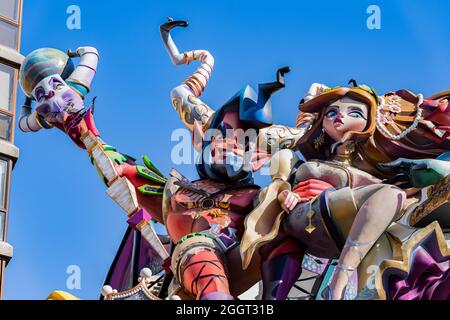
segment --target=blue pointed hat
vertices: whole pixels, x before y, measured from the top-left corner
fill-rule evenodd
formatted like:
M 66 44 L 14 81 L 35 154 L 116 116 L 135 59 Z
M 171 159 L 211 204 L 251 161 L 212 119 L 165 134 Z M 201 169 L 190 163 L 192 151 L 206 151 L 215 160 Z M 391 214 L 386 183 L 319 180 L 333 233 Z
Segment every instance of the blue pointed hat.
M 229 112 L 238 111 L 240 121 L 244 122 L 250 127 L 258 129 L 269 126 L 273 123 L 272 108 L 271 97 L 273 93 L 285 87 L 284 78 L 284 74 L 290 71 L 290 67 L 285 67 L 277 70 L 277 81 L 258 85 L 258 94 L 248 85 L 245 86 L 240 90 L 219 109 L 215 114 L 210 126 L 210 128 L 219 128 L 226 113 Z

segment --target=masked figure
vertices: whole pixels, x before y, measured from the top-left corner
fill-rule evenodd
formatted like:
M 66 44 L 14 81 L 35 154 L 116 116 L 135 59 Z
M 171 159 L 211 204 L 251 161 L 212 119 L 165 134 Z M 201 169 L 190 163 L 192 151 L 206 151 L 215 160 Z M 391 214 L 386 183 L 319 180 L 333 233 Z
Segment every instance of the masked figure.
M 271 172 L 274 182 L 262 192 L 261 203 L 245 220 L 246 231 L 241 242 L 241 252 L 245 268 L 255 251 L 259 251 L 263 258 L 261 271 L 264 284 L 263 299 L 284 299 L 301 272 L 300 260 L 305 252 L 318 257 L 338 260 L 332 281 L 322 291 L 322 299 L 343 299 L 351 274 L 357 270 L 359 299 L 448 299 L 450 292 L 449 263 L 449 248 L 440 227 L 448 228 L 448 212 L 450 162 L 445 161 L 446 153 L 450 148 L 448 136 L 448 94 L 443 93 L 427 99 L 405 90 L 396 91 L 379 98 L 374 90 L 366 86 L 329 88 L 314 84 L 300 105 L 299 123 L 307 116 L 316 119 L 296 145 L 307 161 L 301 162 L 291 150 L 280 150 L 271 160 Z M 386 165 L 377 165 L 401 158 Z M 409 160 L 404 158 L 422 159 L 426 160 Z M 372 272 L 375 265 L 377 273 Z
M 260 277 L 255 263 L 249 272 L 243 274 L 239 255 L 238 245 L 243 232 L 243 219 L 254 207 L 254 200 L 259 192 L 259 187 L 253 184 L 252 172 L 258 170 L 269 156 L 266 138 L 257 136 L 272 129 L 272 115 L 270 98 L 273 93 L 284 87 L 284 74 L 288 69 L 278 70 L 276 82 L 259 85 L 258 95 L 248 86 L 243 88 L 218 110 L 214 111 L 203 102 L 199 98 L 210 78 L 214 63 L 212 55 L 206 50 L 195 50 L 180 54 L 169 33 L 171 29 L 177 26 L 187 26 L 187 22 L 170 20 L 161 27 L 161 35 L 172 60 L 177 65 L 199 60 L 201 65 L 184 83 L 176 87 L 171 93 L 172 102 L 182 121 L 193 134 L 193 145 L 200 154 L 197 166 L 200 180 L 191 182 L 173 169 L 166 184 L 163 208 L 165 222 L 170 236 L 176 244 L 172 256 L 171 269 L 174 275 L 173 285 L 182 287 L 185 293 L 198 299 L 230 299 L 244 288 L 249 288 L 248 284 L 254 284 Z M 299 136 L 302 132 L 294 129 Z

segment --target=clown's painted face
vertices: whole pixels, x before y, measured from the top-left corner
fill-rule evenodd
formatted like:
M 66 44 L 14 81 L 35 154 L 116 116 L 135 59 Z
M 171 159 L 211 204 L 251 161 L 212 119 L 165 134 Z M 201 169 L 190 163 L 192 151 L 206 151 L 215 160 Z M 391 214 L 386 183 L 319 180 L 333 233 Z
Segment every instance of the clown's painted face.
M 335 141 L 340 141 L 346 132 L 350 131 L 363 132 L 367 126 L 368 112 L 367 105 L 362 102 L 344 96 L 343 98 L 335 102 L 326 108 L 322 124 L 325 132 Z
M 43 116 L 46 121 L 52 124 L 58 123 L 63 124 L 67 117 L 71 114 L 77 113 L 84 108 L 83 100 L 80 95 L 75 92 L 58 74 L 54 74 L 43 79 L 37 84 L 32 93 L 34 98 L 37 103 L 36 110 L 39 115 Z

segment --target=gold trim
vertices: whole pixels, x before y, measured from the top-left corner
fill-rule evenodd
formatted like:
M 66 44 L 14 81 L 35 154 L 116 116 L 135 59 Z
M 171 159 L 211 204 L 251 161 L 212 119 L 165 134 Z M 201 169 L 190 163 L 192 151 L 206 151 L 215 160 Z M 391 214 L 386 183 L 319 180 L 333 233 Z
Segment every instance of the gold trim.
M 86 84 L 79 80 L 71 78 L 69 78 L 65 80 L 67 81 L 65 82 L 69 81 L 73 83 L 78 84 L 84 87 L 87 91 L 88 94 L 90 91 L 90 87 Z
M 187 85 L 190 89 L 192 92 L 194 96 L 198 97 L 199 95 L 199 94 L 196 87 L 195 86 L 193 82 L 191 82 L 188 78 L 183 84 Z
M 198 77 L 198 76 L 195 75 L 197 74 L 193 74 L 191 77 L 191 79 L 195 81 L 195 83 L 196 81 L 201 90 L 203 93 L 203 91 L 205 87 L 203 83 Z
M 194 59 L 194 54 L 193 54 L 191 59 L 189 56 L 189 52 L 185 52 L 183 53 L 185 58 L 185 62 L 188 66 Z
M 141 209 L 141 207 L 137 207 L 136 209 L 126 216 L 129 218 L 130 218 Z M 142 221 L 136 226 L 139 227 L 138 229 L 139 231 L 141 226 L 145 224 L 145 223 L 142 222 L 146 222 L 144 221 L 146 220 Z M 119 179 L 117 178 L 115 179 L 113 180 L 115 181 Z
M 121 176 L 116 175 L 112 180 L 108 181 L 107 186 L 108 184 L 108 188 L 109 187 L 117 181 L 120 177 Z
M 200 96 L 202 92 L 202 88 L 201 86 L 195 78 L 192 77 L 194 76 L 191 76 L 184 82 L 192 89 L 194 86 L 195 90 L 193 90 L 195 96 L 198 97 Z
M 397 269 L 409 274 L 411 265 L 410 264 L 411 252 L 414 247 L 424 239 L 434 232 L 435 233 L 440 252 L 443 257 L 450 256 L 450 249 L 443 234 L 442 230 L 438 222 L 434 221 L 428 225 L 428 226 L 417 231 L 417 233 L 411 236 L 406 243 L 403 244 L 401 250 L 401 257 L 399 260 L 387 259 L 380 264 L 380 270 L 377 274 L 375 279 L 377 291 L 380 298 L 386 300 L 386 293 L 384 289 L 382 281 L 384 272 L 388 269 Z
M 307 227 L 304 230 L 310 234 L 317 228 L 312 224 L 312 217 L 314 217 L 315 213 L 313 209 L 312 208 L 312 202 L 309 202 L 308 204 L 309 206 L 307 214 L 308 220 L 309 218 L 309 223 Z
M 89 147 L 90 148 L 86 150 L 89 155 L 92 156 L 92 152 L 95 147 L 98 146 L 103 150 L 104 150 L 104 148 L 102 144 L 103 143 L 101 143 L 97 140 Z
M 142 227 L 148 223 L 148 221 L 147 221 L 144 219 L 136 225 L 136 228 L 139 230 L 141 230 Z M 132 217 L 137 211 L 135 212 L 129 216 Z
M 409 225 L 415 225 L 430 214 L 436 209 L 450 201 L 450 174 L 445 177 L 436 184 L 430 187 L 427 191 L 427 199 L 422 203 L 415 208 L 411 215 L 409 219 Z
M 44 129 L 44 127 L 39 120 L 39 116 L 36 111 L 35 113 L 34 111 L 34 116 L 37 123 L 39 125 L 41 129 Z
M 282 219 L 285 213 L 282 208 L 278 200 L 278 194 L 284 190 L 290 190 L 291 188 L 290 184 L 280 179 L 276 179 L 265 189 L 261 192 L 265 192 L 263 196 L 260 196 L 261 201 L 255 209 L 245 218 L 244 223 L 245 231 L 240 243 L 240 253 L 242 261 L 242 266 L 244 270 L 247 269 L 256 250 L 264 244 L 272 240 L 277 236 Z

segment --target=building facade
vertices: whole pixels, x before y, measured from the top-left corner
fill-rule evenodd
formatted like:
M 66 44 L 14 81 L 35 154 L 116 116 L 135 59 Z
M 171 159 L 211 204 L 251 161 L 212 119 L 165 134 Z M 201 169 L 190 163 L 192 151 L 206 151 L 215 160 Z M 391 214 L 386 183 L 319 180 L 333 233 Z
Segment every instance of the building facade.
M 13 254 L 13 248 L 7 241 L 8 207 L 9 209 L 9 195 L 12 170 L 19 156 L 19 150 L 14 144 L 14 132 L 16 116 L 16 107 L 18 87 L 18 76 L 20 65 L 24 58 L 20 53 L 20 43 L 22 19 L 22 10 L 23 0 L 1 0 L 0 7 L 0 298 L 2 298 L 4 277 L 5 269 Z

